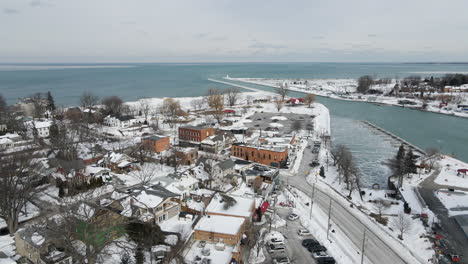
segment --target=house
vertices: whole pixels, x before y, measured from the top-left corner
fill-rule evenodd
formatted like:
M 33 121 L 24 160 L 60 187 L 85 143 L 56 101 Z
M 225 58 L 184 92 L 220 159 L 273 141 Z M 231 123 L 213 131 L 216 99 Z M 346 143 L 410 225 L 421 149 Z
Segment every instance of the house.
M 104 125 L 114 127 L 123 128 L 127 128 L 132 126 L 138 123 L 137 119 L 134 117 L 129 115 L 125 116 L 119 115 L 109 115 L 104 118 Z
M 180 148 L 175 151 L 175 153 L 178 165 L 191 165 L 196 163 L 198 159 L 198 153 L 197 149 L 193 148 Z
M 194 177 L 190 175 L 175 175 L 173 176 L 177 178 L 176 179 L 173 183 L 166 185 L 166 189 L 178 195 L 178 197 L 180 201 L 188 197 L 189 196 L 191 191 L 197 189 L 200 181 Z
M 145 149 L 156 153 L 160 153 L 169 149 L 170 147 L 170 142 L 169 137 L 154 135 L 150 136 L 149 136 L 142 139 L 142 144 Z
M 45 230 L 40 228 L 27 227 L 27 228 L 18 230 L 15 234 L 16 253 L 24 257 L 29 261 L 35 264 L 73 264 L 73 259 L 61 250 L 60 245 L 56 245 L 52 242 L 53 238 L 49 238 Z
M 209 127 L 184 126 L 180 126 L 178 131 L 179 133 L 178 138 L 179 136 L 179 144 L 182 146 L 192 146 L 199 145 L 202 141 L 208 137 L 212 136 L 215 132 L 213 128 Z
M 21 146 L 32 145 L 32 141 L 30 140 L 23 140 L 21 136 L 17 134 L 13 134 L 7 133 L 7 134 L 0 136 L 0 150 L 12 149 L 13 148 Z
M 204 151 L 212 153 L 219 153 L 226 148 L 230 148 L 232 144 L 236 141 L 236 139 L 233 133 L 229 131 L 220 131 L 216 133 L 218 134 L 208 137 L 202 141 L 201 142 L 201 149 Z
M 65 182 L 76 184 L 77 183 L 84 183 L 90 179 L 90 175 L 87 175 L 85 171 L 86 166 L 81 159 L 76 159 L 71 161 L 58 158 L 53 158 L 48 160 L 49 167 L 55 168 L 53 172 L 50 176 L 50 180 L 55 183 L 59 179 Z
M 111 202 L 108 207 L 115 209 L 122 215 L 129 218 L 134 217 L 144 222 L 151 222 L 156 224 L 160 224 L 173 218 L 178 216 L 180 212 L 180 204 L 175 199 L 179 196 L 176 194 L 171 192 L 165 188 L 159 185 L 155 185 L 150 187 L 140 187 L 133 189 L 128 189 L 125 191 L 116 191 L 112 193 L 110 198 Z
M 234 159 L 235 167 L 234 166 L 235 173 L 242 174 L 246 171 L 254 166 L 254 163 L 252 162 L 240 159 L 236 159 L 235 161 Z
M 276 167 L 278 168 L 282 166 L 287 162 L 288 156 L 288 146 L 278 146 L 274 145 L 270 146 L 260 146 L 248 145 L 241 143 L 234 143 L 231 148 L 231 155 L 238 158 L 263 164 L 269 166 Z
M 223 161 L 218 163 L 214 165 L 212 173 L 214 177 L 215 178 L 219 179 L 223 179 L 225 177 L 230 174 L 234 174 L 235 172 L 235 162 L 230 159 Z
M 31 121 L 27 123 L 29 135 L 34 136 L 34 129 L 38 130 L 37 131 L 37 137 L 44 138 L 49 137 L 50 133 L 50 128 L 53 122 L 51 121 Z
M 222 195 L 218 193 L 213 198 L 210 203 L 206 208 L 205 213 L 209 215 L 214 215 L 229 216 L 238 217 L 246 219 L 246 221 L 250 221 L 251 217 L 252 217 L 255 210 L 255 200 L 253 199 L 238 196 L 234 196 Z M 232 199 L 235 201 L 233 205 L 229 206 L 225 205 L 226 203 L 226 199 Z
M 105 167 L 109 168 L 114 172 L 120 173 L 123 172 L 128 172 L 133 170 L 135 161 L 134 159 L 123 153 L 109 152 L 111 153 L 106 154 L 98 163 L 101 167 Z
M 245 182 L 246 182 L 249 187 L 254 186 L 256 183 L 255 187 L 259 187 L 257 186 L 259 181 L 268 183 L 272 183 L 278 179 L 279 171 L 278 169 L 273 169 L 266 167 L 258 165 L 256 165 L 246 170 L 242 173 Z

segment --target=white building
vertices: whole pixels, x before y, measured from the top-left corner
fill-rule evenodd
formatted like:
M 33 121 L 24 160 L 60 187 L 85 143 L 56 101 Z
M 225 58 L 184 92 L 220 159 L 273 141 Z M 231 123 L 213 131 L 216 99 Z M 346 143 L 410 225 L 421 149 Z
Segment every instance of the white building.
M 137 119 L 136 119 L 132 116 L 119 116 L 109 115 L 104 118 L 104 125 L 113 127 L 117 127 L 124 128 L 132 126 L 138 123 Z
M 28 131 L 31 137 L 32 135 L 33 137 L 33 132 L 34 126 L 37 130 L 37 133 L 38 137 L 43 138 L 49 137 L 50 133 L 50 128 L 52 124 L 52 121 L 39 121 L 36 120 L 28 122 L 27 127 L 28 125 Z

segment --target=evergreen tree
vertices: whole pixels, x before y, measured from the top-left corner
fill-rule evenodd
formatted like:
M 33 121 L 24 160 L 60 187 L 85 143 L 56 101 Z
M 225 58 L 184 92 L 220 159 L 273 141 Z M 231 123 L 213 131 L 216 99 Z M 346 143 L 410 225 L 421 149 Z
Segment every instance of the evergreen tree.
M 56 109 L 55 103 L 52 95 L 50 91 L 48 91 L 47 94 L 47 110 L 51 111 L 55 111 Z
M 35 123 L 33 123 L 32 132 L 32 134 L 35 140 L 36 139 L 37 141 L 38 137 L 38 131 L 35 125 Z
M 413 150 L 409 150 L 406 155 L 405 158 L 404 164 L 405 166 L 405 173 L 409 174 L 412 173 L 416 173 L 416 170 L 415 157 L 412 151 Z
M 59 189 L 59 193 L 58 194 L 60 198 L 61 196 L 61 198 L 65 196 L 65 192 L 62 186 L 60 186 Z
M 135 263 L 138 264 L 143 264 L 145 260 L 145 257 L 143 252 L 141 248 L 139 247 L 138 247 L 135 253 Z
M 325 178 L 325 171 L 323 166 L 321 166 L 319 174 L 321 177 Z
M 395 158 L 391 159 L 389 164 L 390 168 L 392 171 L 392 176 L 397 177 L 398 181 L 398 188 L 402 186 L 403 176 L 405 172 L 405 149 L 403 145 L 403 143 L 399 148 L 397 154 Z

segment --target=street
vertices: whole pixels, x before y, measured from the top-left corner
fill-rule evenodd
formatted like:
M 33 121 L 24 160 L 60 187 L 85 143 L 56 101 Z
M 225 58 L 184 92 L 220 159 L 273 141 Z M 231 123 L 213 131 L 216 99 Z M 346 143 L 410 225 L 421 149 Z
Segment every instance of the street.
M 332 202 L 331 207 L 331 222 L 337 232 L 343 232 L 353 244 L 356 249 L 360 249 L 363 241 L 364 231 L 367 229 L 366 235 L 367 237 L 365 245 L 365 257 L 372 263 L 389 264 L 406 263 L 403 259 L 371 231 L 348 211 L 349 209 L 342 206 L 336 202 Z M 311 152 L 311 150 L 306 148 L 304 154 L 299 170 L 298 175 L 282 175 L 284 182 L 302 191 L 310 196 L 313 188 L 306 180 L 306 172 L 312 169 L 308 165 L 314 156 Z M 331 198 L 327 194 L 316 189 L 314 197 L 314 207 L 319 206 L 324 212 L 328 212 Z

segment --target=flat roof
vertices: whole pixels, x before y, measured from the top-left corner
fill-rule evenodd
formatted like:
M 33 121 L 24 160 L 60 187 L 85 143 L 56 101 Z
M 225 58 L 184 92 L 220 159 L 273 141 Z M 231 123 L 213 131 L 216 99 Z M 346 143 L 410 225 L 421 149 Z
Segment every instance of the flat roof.
M 226 209 L 224 207 L 224 203 L 223 199 L 221 195 L 217 194 L 213 198 L 210 203 L 207 207 L 205 211 L 207 213 L 214 213 L 228 215 L 246 217 L 250 217 L 252 214 L 251 209 L 255 202 L 253 199 L 236 196 L 228 195 L 237 201 L 236 203 L 230 207 Z
M 209 232 L 219 233 L 231 235 L 236 235 L 239 231 L 245 220 L 245 219 L 237 217 L 228 216 L 212 215 L 206 215 L 201 218 L 197 225 L 195 226 L 194 230 L 197 230 Z

